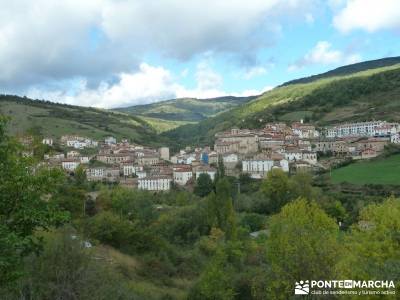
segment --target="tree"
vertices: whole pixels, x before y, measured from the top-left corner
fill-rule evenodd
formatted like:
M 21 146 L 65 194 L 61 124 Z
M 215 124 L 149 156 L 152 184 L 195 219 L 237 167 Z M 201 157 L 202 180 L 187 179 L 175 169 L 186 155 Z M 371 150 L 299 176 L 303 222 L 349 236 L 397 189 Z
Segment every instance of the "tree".
M 55 170 L 41 169 L 35 168 L 32 161 L 21 154 L 21 147 L 6 135 L 6 119 L 0 116 L 0 286 L 11 284 L 21 275 L 19 267 L 21 263 L 22 258 L 32 252 L 39 250 L 42 244 L 40 240 L 33 235 L 35 230 L 41 229 L 45 230 L 66 220 L 66 215 L 60 212 L 51 200 L 51 196 L 62 179 L 62 172 Z
M 79 165 L 76 169 L 74 174 L 75 182 L 78 187 L 83 187 L 86 182 L 87 179 L 86 172 L 82 165 Z
M 212 300 L 225 300 L 234 299 L 235 293 L 234 288 L 232 283 L 234 271 L 232 267 L 228 263 L 228 259 L 225 253 L 221 247 L 215 255 L 212 260 L 208 265 L 203 273 L 200 278 L 198 282 L 192 289 L 188 296 L 188 299 L 193 300 L 207 299 Z
M 369 205 L 362 210 L 359 217 L 359 222 L 353 225 L 350 232 L 345 236 L 345 251 L 339 267 L 340 274 L 347 277 L 362 280 L 368 279 L 385 280 L 397 280 L 397 292 L 399 292 L 400 258 L 400 199 L 390 198 L 381 204 L 373 204 Z M 349 264 L 353 267 L 348 268 Z
M 215 175 L 214 182 L 217 183 L 219 179 L 223 179 L 221 178 L 225 177 L 225 167 L 223 162 L 223 158 L 220 154 L 218 157 L 218 162 L 217 171 Z
M 236 220 L 231 195 L 230 197 L 231 187 L 227 178 L 223 178 L 218 181 L 216 187 L 216 193 L 212 193 L 207 199 L 208 205 L 208 209 L 209 221 L 211 226 L 216 226 L 224 231 L 228 239 L 234 239 L 236 236 Z
M 290 189 L 290 184 L 289 179 L 286 173 L 280 169 L 272 169 L 267 175 L 266 180 L 265 178 L 261 185 L 261 190 L 264 195 L 267 199 L 268 203 L 268 207 L 269 213 L 274 213 L 279 211 L 281 207 L 282 207 L 291 200 Z
M 202 174 L 201 173 L 197 179 L 196 184 L 196 185 L 194 189 L 194 193 L 199 196 L 202 197 L 207 196 L 213 189 L 213 183 L 208 173 L 202 173 Z
M 310 174 L 305 172 L 299 172 L 290 178 L 290 190 L 293 196 L 292 195 L 293 200 L 295 198 L 302 197 L 308 199 L 314 199 L 314 191 L 312 185 L 312 178 Z
M 267 244 L 267 258 L 271 266 L 271 272 L 268 284 L 268 290 L 273 299 L 289 299 L 293 292 L 293 286 L 296 281 L 314 278 L 320 279 L 327 278 L 336 278 L 335 269 L 335 265 L 340 257 L 338 253 L 339 248 L 338 239 L 338 227 L 334 220 L 328 216 L 323 210 L 319 208 L 315 202 L 309 202 L 304 199 L 299 199 L 283 207 L 280 213 L 271 217 L 269 225 L 270 235 Z

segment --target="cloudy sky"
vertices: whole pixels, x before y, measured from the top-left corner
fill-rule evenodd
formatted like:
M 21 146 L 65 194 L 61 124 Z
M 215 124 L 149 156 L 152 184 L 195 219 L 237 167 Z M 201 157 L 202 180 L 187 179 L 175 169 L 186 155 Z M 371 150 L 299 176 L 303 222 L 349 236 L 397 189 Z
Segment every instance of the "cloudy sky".
M 72 104 L 107 108 L 141 104 L 179 97 L 192 97 L 203 98 L 227 95 L 251 95 L 260 93 L 288 80 L 323 72 L 339 66 L 360 61 L 400 55 L 400 0 L 114 0 L 0 0 L 0 93 L 8 93 Z

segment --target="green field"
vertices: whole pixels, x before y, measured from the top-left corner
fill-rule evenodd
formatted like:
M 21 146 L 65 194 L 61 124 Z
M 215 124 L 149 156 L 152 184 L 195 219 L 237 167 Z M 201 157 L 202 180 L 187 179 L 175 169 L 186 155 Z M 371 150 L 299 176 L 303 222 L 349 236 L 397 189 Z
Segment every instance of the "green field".
M 362 161 L 337 169 L 332 171 L 331 179 L 335 183 L 348 182 L 354 184 L 383 184 L 400 185 L 400 154 L 391 156 L 391 157 L 368 161 Z

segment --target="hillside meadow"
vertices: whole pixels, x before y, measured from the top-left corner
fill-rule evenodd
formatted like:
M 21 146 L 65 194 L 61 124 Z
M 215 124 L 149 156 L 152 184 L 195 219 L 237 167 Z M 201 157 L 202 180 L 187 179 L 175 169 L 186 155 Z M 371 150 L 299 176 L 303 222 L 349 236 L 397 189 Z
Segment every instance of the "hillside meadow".
M 361 185 L 368 184 L 399 185 L 400 185 L 400 153 L 386 158 L 382 158 L 366 161 L 360 161 L 338 169 L 332 170 L 331 177 L 332 182 L 337 183 L 347 182 L 353 184 Z

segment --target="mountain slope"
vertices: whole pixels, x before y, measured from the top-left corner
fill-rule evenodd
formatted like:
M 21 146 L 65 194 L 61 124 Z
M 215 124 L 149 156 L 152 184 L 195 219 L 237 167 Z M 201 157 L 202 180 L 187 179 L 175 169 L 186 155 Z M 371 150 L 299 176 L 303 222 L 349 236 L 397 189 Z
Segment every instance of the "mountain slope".
M 267 121 L 292 121 L 304 118 L 319 125 L 323 125 L 346 121 L 378 119 L 400 121 L 400 64 L 379 68 L 375 68 L 343 76 L 335 76 L 321 79 L 306 83 L 288 84 L 278 87 L 249 102 L 217 116 L 203 121 L 194 125 L 186 125 L 165 133 L 163 135 L 173 140 L 177 145 L 196 144 L 211 144 L 215 133 L 234 126 L 254 128 L 263 126 Z
M 282 86 L 293 84 L 305 83 L 309 83 L 317 80 L 337 76 L 342 76 L 349 75 L 360 72 L 379 68 L 391 66 L 400 63 L 400 57 L 389 57 L 385 58 L 357 63 L 336 68 L 336 69 L 320 74 L 298 79 L 292 80 L 285 83 Z
M 101 139 L 108 135 L 112 135 L 118 138 L 127 138 L 133 141 L 147 145 L 155 145 L 162 142 L 162 138 L 158 138 L 155 131 L 145 122 L 139 118 L 121 113 L 91 108 L 59 104 L 7 95 L 0 95 L 0 113 L 12 117 L 8 127 L 12 134 L 21 135 L 34 128 L 40 131 L 44 136 L 58 137 L 65 134 L 74 134 L 86 136 L 97 139 Z
M 144 105 L 140 105 L 115 109 L 118 111 L 127 113 L 138 116 L 142 116 L 165 120 L 173 121 L 196 122 L 206 119 L 213 116 L 256 98 L 254 97 L 224 97 L 205 99 L 185 98 L 175 99 Z

